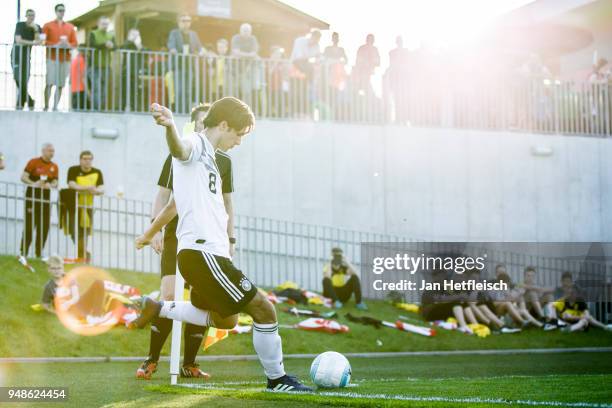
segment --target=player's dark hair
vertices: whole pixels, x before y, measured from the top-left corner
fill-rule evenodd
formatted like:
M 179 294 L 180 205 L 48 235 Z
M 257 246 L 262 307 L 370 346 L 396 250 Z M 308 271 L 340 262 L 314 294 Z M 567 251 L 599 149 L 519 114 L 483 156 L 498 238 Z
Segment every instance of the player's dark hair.
M 531 266 L 527 266 L 524 270 L 524 272 L 525 276 L 528 272 L 534 272 L 535 274 L 536 270 L 535 267 Z
M 195 122 L 200 112 L 201 113 L 205 113 L 209 111 L 211 106 L 209 103 L 201 103 L 192 108 L 190 115 L 190 120 L 191 122 Z
M 27 9 L 25 12 L 26 16 L 29 12 L 35 13 L 36 12 L 32 9 Z
M 566 271 L 567 272 L 564 272 L 561 276 L 561 280 L 568 278 L 571 280 L 572 279 L 572 275 L 571 273 Z
M 84 155 L 85 156 L 92 156 L 93 159 L 93 154 L 92 152 L 88 150 L 85 150 L 80 153 L 79 159 L 82 159 Z
M 251 109 L 246 103 L 234 97 L 225 97 L 216 101 L 212 104 L 204 121 L 204 128 L 213 128 L 219 125 L 221 122 L 226 121 L 229 127 L 230 128 L 236 131 L 240 131 L 246 128 L 246 132 L 249 132 L 254 126 L 255 119 Z
M 59 3 L 55 5 L 54 10 L 54 11 L 58 11 L 56 10 L 60 7 L 63 7 L 65 10 L 65 5 L 63 3 Z

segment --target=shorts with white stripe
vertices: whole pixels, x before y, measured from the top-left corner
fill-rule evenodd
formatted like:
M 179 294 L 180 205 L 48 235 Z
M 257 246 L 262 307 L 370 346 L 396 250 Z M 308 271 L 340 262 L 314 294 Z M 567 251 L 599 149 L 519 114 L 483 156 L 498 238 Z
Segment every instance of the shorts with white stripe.
M 250 302 L 257 292 L 255 285 L 238 269 L 234 266 L 230 259 L 210 254 L 202 251 L 187 249 L 182 249 L 177 256 L 179 269 L 186 282 L 192 287 L 191 296 L 191 303 L 201 309 L 214 311 L 223 317 L 238 313 Z

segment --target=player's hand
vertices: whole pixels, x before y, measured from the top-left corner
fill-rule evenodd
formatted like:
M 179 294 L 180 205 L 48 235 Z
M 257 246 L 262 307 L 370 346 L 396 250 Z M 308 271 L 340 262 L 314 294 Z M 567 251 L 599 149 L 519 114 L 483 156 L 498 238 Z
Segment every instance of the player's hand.
M 163 235 L 159 232 L 155 234 L 155 235 L 151 241 L 151 246 L 154 251 L 158 254 L 161 254 L 163 250 L 164 244 L 163 239 Z
M 166 127 L 169 127 L 173 125 L 173 116 L 171 111 L 167 108 L 163 106 L 156 103 L 151 104 L 151 112 L 156 124 Z
M 135 245 L 138 250 L 139 250 L 151 244 L 151 240 L 147 237 L 145 235 L 141 235 L 135 239 Z
M 233 258 L 235 254 L 235 244 L 231 243 L 230 243 L 229 247 L 229 251 L 230 257 L 232 257 Z

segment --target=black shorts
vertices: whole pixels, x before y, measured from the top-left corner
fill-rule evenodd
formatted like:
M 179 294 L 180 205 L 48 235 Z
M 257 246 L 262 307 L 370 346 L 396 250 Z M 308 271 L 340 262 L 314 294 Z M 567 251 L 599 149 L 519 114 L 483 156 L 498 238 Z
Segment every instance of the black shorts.
M 480 292 L 478 293 L 477 302 L 477 306 L 481 306 L 482 305 L 487 306 L 494 314 L 496 309 L 496 308 L 493 301 L 491 297 L 488 293 L 484 292 Z
M 177 248 L 178 242 L 176 235 L 176 229 L 169 224 L 164 231 L 163 239 L 164 245 L 161 257 L 161 277 L 172 275 L 176 275 Z
M 456 303 L 437 303 L 433 304 L 427 305 L 422 309 L 422 314 L 425 320 L 430 321 L 445 320 L 449 317 L 453 317 L 453 307 L 459 304 Z
M 234 266 L 230 259 L 197 250 L 183 249 L 177 254 L 179 269 L 185 280 L 192 287 L 191 296 L 191 303 L 198 308 L 213 311 L 224 317 L 240 312 L 253 298 L 257 292 L 256 286 L 238 269 Z

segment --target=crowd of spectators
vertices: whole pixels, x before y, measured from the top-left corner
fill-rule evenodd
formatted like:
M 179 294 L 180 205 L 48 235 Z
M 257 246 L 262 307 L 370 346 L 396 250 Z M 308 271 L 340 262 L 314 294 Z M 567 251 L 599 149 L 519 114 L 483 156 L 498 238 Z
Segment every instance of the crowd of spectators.
M 35 23 L 35 11 L 26 10 L 26 21 L 17 23 L 12 58 L 14 77 L 17 88 L 17 108 L 34 107 L 35 100 L 28 92 L 31 46 L 44 45 L 47 50 L 45 98 L 44 108 L 48 110 L 51 93 L 55 87 L 53 110 L 57 109 L 66 79 L 70 78 L 71 108 L 77 110 L 144 111 L 153 101 L 168 105 L 175 111 L 186 113 L 192 105 L 231 94 L 250 104 L 256 113 L 272 117 L 313 117 L 315 109 L 321 118 L 348 119 L 346 111 L 368 110 L 381 117 L 401 124 L 444 125 L 450 109 L 462 118 L 450 124 L 470 126 L 472 118 L 465 111 L 491 126 L 500 126 L 501 118 L 494 108 L 501 109 L 502 104 L 491 103 L 491 97 L 512 93 L 516 108 L 503 107 L 507 126 L 526 126 L 533 122 L 544 123 L 551 120 L 554 100 L 546 81 L 553 81 L 553 76 L 541 58 L 535 53 L 516 61 L 495 61 L 495 56 L 488 58 L 461 58 L 438 52 L 426 44 L 416 50 L 406 48 L 400 35 L 388 55 L 389 66 L 381 70 L 381 56 L 372 33 L 366 36 L 364 44 L 358 48 L 353 65 L 341 43 L 339 32 L 331 33 L 331 43 L 321 51 L 321 31 L 315 30 L 295 39 L 289 54 L 279 45 L 263 51 L 251 25 L 245 22 L 231 38 L 218 38 L 215 44 L 204 45 L 196 31 L 191 29 L 192 19 L 188 14 L 178 14 L 177 27 L 168 34 L 165 47 L 155 52 L 145 47 L 138 28 L 130 28 L 121 47 L 110 28 L 110 18 L 102 15 L 84 43 L 77 47 L 75 27 L 63 19 L 65 8 L 63 4 L 56 4 L 56 19 L 45 24 L 42 29 Z M 601 58 L 584 82 L 592 84 L 609 83 L 611 78 L 608 61 Z M 597 119 L 600 102 L 594 97 L 584 103 L 584 115 Z M 382 77 L 382 92 L 374 92 L 373 77 L 377 73 Z M 444 74 L 444 66 L 452 66 L 453 77 Z M 113 69 L 120 69 L 120 82 L 116 82 Z M 460 79 L 468 73 L 473 82 L 465 83 Z M 468 107 L 463 103 L 466 99 L 474 100 Z M 507 83 L 513 85 L 506 90 L 500 87 Z M 482 97 L 483 89 L 489 90 L 487 97 Z
M 524 269 L 522 282 L 514 283 L 508 274 L 505 265 L 500 264 L 495 267 L 495 281 L 505 283 L 507 289 L 494 291 L 431 289 L 423 291 L 421 300 L 422 306 L 421 313 L 427 321 L 446 321 L 450 319 L 456 321 L 457 329 L 467 334 L 474 334 L 471 325 L 485 325 L 500 333 L 506 334 L 517 333 L 529 327 L 546 331 L 559 330 L 570 332 L 583 331 L 591 327 L 612 331 L 612 324 L 606 325 L 593 317 L 588 309 L 586 292 L 575 282 L 570 272 L 564 272 L 560 279 L 560 286 L 555 288 L 538 285 L 536 268 L 529 266 Z M 463 276 L 466 281 L 482 282 L 481 271 L 477 269 L 470 269 Z M 441 283 L 449 278 L 447 270 L 433 270 L 431 282 Z

